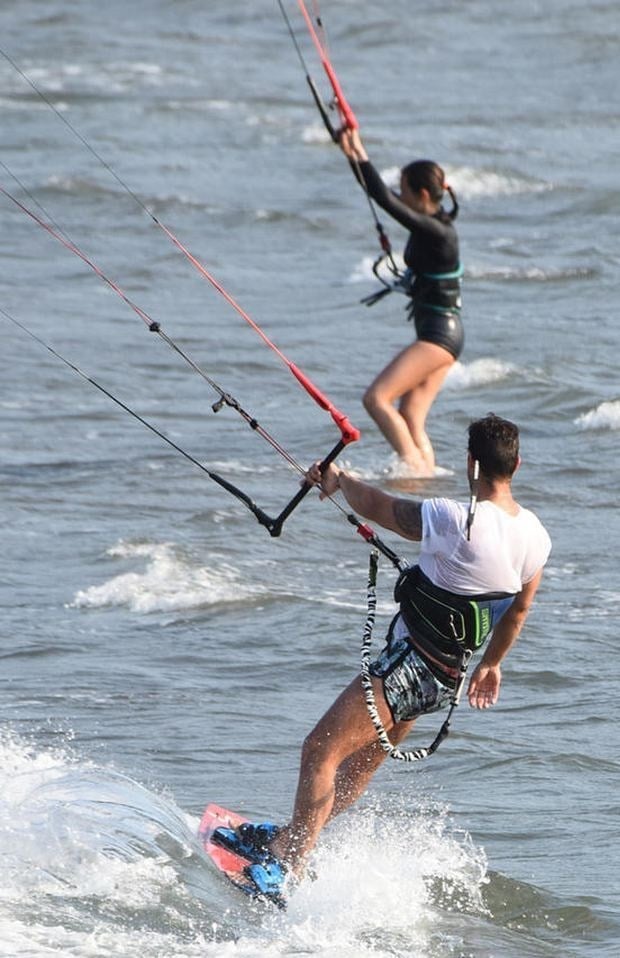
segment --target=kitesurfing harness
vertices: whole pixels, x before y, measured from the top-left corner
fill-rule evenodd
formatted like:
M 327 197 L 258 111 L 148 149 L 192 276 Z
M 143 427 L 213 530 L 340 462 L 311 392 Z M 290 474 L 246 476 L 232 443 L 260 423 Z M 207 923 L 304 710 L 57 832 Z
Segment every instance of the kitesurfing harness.
M 418 315 L 426 311 L 436 312 L 445 315 L 459 315 L 461 308 L 461 281 L 464 271 L 462 264 L 452 271 L 441 273 L 424 273 L 416 274 L 409 268 L 397 275 L 396 279 L 389 281 L 384 278 L 379 271 L 380 261 L 376 261 L 372 271 L 382 284 L 383 288 L 363 298 L 361 302 L 368 306 L 372 306 L 390 293 L 397 292 L 404 294 L 410 299 L 406 306 L 407 319 L 412 320 Z
M 454 686 L 464 651 L 472 654 L 481 648 L 494 626 L 515 598 L 512 593 L 498 592 L 474 595 L 459 595 L 435 585 L 416 564 L 401 573 L 394 589 L 394 598 L 399 604 L 402 617 L 409 630 L 410 641 L 437 679 L 449 687 Z
M 459 703 L 470 659 L 474 652 L 478 650 L 514 599 L 514 594 L 494 592 L 481 595 L 458 595 L 433 584 L 417 565 L 404 568 L 402 559 L 395 563 L 401 570 L 394 591 L 394 597 L 400 607 L 400 612 L 409 632 L 408 640 L 433 675 L 444 685 L 451 689 L 450 707 L 446 718 L 430 746 L 404 752 L 392 743 L 382 723 L 376 704 L 370 670 L 371 657 L 370 653 L 376 610 L 376 588 L 378 565 L 378 552 L 374 548 L 370 555 L 367 591 L 367 617 L 363 634 L 361 652 L 361 682 L 368 710 L 382 747 L 394 759 L 411 763 L 432 755 L 449 733 L 453 712 Z

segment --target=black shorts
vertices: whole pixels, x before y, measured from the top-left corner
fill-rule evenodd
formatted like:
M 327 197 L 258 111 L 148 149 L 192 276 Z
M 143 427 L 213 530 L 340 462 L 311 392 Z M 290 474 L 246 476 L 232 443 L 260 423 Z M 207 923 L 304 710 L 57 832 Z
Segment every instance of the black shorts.
M 414 317 L 415 326 L 418 340 L 434 343 L 447 350 L 455 359 L 459 358 L 464 346 L 464 332 L 460 316 L 454 312 L 435 311 L 427 308 L 417 311 Z

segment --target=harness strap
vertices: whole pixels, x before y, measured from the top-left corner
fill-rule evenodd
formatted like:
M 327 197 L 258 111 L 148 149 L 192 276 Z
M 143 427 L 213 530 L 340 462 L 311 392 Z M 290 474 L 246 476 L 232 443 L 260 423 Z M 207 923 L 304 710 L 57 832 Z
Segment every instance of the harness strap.
M 459 702 L 465 680 L 467 669 L 472 652 L 464 649 L 460 659 L 458 675 L 447 716 L 438 733 L 430 746 L 407 751 L 403 751 L 392 743 L 382 723 L 376 704 L 370 671 L 370 651 L 376 611 L 376 586 L 378 567 L 378 551 L 372 550 L 370 554 L 367 593 L 367 616 L 363 634 L 361 650 L 361 682 L 369 714 L 381 745 L 391 758 L 410 763 L 429 757 L 439 746 L 449 733 L 452 715 Z
M 420 274 L 424 277 L 435 280 L 440 280 L 457 278 L 461 278 L 464 274 L 464 268 L 462 264 L 459 264 L 455 270 L 441 273 L 426 273 Z
M 458 662 L 460 661 L 460 656 L 452 658 L 455 664 L 451 664 L 447 656 L 444 656 L 440 659 L 433 654 L 434 649 L 430 643 L 425 643 L 417 637 L 409 635 L 407 639 L 408 643 L 415 649 L 434 676 L 445 685 L 452 687 L 458 678 L 459 674 Z

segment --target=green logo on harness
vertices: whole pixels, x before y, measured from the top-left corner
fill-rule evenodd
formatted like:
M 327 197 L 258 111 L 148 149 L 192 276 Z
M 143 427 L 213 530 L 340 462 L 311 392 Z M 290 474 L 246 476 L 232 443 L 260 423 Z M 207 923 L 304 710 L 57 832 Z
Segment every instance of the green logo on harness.
M 490 609 L 488 607 L 480 609 L 480 631 L 477 639 L 476 646 L 481 646 L 490 631 L 491 625 Z

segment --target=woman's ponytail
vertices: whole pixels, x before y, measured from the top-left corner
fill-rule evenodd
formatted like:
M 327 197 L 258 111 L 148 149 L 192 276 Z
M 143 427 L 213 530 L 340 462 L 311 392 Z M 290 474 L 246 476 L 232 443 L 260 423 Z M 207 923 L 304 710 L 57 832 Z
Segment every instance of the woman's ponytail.
M 447 214 L 451 220 L 455 220 L 457 218 L 459 211 L 459 204 L 455 192 L 451 186 L 448 183 L 444 184 L 444 189 L 449 193 L 452 203 L 452 208 Z

